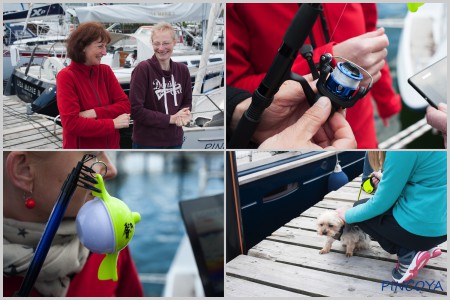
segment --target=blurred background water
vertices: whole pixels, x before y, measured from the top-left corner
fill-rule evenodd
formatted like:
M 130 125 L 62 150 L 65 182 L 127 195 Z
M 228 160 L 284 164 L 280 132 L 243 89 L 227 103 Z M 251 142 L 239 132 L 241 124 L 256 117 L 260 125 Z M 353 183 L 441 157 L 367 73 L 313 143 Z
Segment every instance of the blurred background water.
M 180 242 L 185 232 L 178 205 L 179 201 L 197 198 L 201 196 L 220 194 L 224 193 L 224 169 L 223 152 L 200 152 L 173 151 L 169 152 L 107 152 L 118 168 L 118 176 L 114 179 L 107 182 L 107 188 L 110 194 L 124 201 L 132 210 L 141 213 L 141 222 L 137 224 L 135 234 L 130 244 L 130 249 L 139 273 L 146 278 L 143 283 L 145 296 L 161 296 L 164 288 L 165 276 L 170 266 Z
M 377 3 L 378 15 L 378 27 L 384 27 L 389 38 L 388 54 L 387 59 L 392 77 L 393 81 L 393 86 L 397 93 L 399 93 L 397 78 L 397 57 L 400 38 L 403 28 L 403 21 L 408 11 L 406 3 Z M 375 108 L 376 117 L 375 115 L 377 137 L 379 142 L 384 141 L 397 133 L 422 119 L 425 115 L 425 111 L 416 111 L 403 104 L 402 110 L 400 114 L 391 118 L 389 128 L 384 126 Z M 429 131 L 422 136 L 408 145 L 407 146 L 408 149 L 421 149 L 425 148 L 430 149 L 438 148 L 443 149 L 443 140 L 440 133 Z

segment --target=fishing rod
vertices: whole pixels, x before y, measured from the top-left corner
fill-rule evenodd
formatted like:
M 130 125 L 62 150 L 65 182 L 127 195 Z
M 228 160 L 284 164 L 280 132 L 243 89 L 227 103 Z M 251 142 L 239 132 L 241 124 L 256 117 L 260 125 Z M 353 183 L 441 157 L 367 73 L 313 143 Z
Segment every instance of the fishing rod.
M 320 3 L 308 4 L 310 3 L 303 3 L 292 20 L 283 38 L 283 41 L 274 60 L 264 78 L 252 96 L 252 101 L 248 109 L 244 113 L 237 126 L 229 142 L 229 147 L 238 149 L 247 148 L 250 140 L 259 124 L 262 115 L 265 109 L 269 107 L 283 82 L 294 77 L 298 80 L 298 75 L 291 72 L 292 65 L 297 56 L 299 50 L 307 38 L 320 12 Z
M 92 154 L 87 154 L 83 156 L 82 160 L 78 162 L 76 166 L 67 177 L 62 187 L 59 195 L 37 247 L 29 267 L 20 287 L 19 291 L 16 292 L 14 296 L 25 297 L 29 295 L 36 281 L 52 243 L 54 237 L 64 216 L 67 207 L 77 187 L 81 187 L 99 193 L 102 191 L 92 185 L 98 184 L 97 180 L 92 177 L 95 171 L 83 164 L 97 157 Z
M 373 78 L 366 70 L 349 60 L 339 56 L 333 56 L 328 53 L 321 55 L 318 70 L 313 60 L 313 49 L 311 45 L 303 45 L 313 27 L 316 20 L 321 10 L 321 3 L 315 4 L 302 4 L 290 24 L 283 38 L 283 42 L 266 75 L 252 96 L 252 102 L 241 118 L 228 144 L 229 148 L 241 149 L 247 147 L 260 121 L 264 110 L 270 106 L 282 83 L 289 79 L 300 83 L 309 105 L 313 106 L 320 97 L 325 96 L 329 98 L 332 104 L 331 114 L 340 109 L 352 107 L 359 100 L 366 96 L 373 84 Z M 305 78 L 290 71 L 299 51 L 307 62 L 314 79 L 318 79 L 316 85 L 318 92 L 314 92 Z M 360 85 L 364 77 L 363 72 L 371 80 L 367 86 Z M 340 60 L 333 69 L 333 60 Z

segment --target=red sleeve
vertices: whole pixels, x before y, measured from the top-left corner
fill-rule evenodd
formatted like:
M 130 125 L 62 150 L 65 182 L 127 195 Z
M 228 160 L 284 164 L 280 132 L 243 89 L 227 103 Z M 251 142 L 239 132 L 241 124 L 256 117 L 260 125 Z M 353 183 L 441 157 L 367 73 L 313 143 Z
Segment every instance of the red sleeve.
M 366 32 L 368 32 L 376 30 L 376 26 L 378 18 L 377 9 L 376 3 L 362 3 L 361 6 L 363 11 L 366 29 Z
M 131 75 L 130 88 L 130 93 L 129 93 L 131 105 L 131 116 L 133 120 L 138 122 L 145 126 L 159 128 L 169 128 L 170 116 L 160 112 L 144 107 L 145 100 L 148 96 L 148 93 L 152 92 L 149 86 L 148 69 L 148 63 L 145 61 L 136 66 Z
M 75 91 L 74 82 L 69 71 L 62 70 L 64 71 L 59 72 L 57 76 L 57 104 L 61 118 L 61 121 L 64 129 L 71 134 L 84 137 L 93 137 L 103 135 L 108 135 L 113 134 L 115 130 L 113 120 L 111 119 L 91 119 L 80 117 L 79 114 L 81 110 L 78 96 Z
M 226 52 L 226 78 L 227 84 L 239 88 L 252 92 L 256 89 L 264 77 L 266 73 L 255 74 L 248 56 L 250 52 L 250 39 L 245 22 L 242 21 L 238 10 L 239 4 L 227 3 L 226 24 L 227 51 Z M 261 51 L 265 51 L 262 48 Z
M 386 63 L 381 71 L 381 76 L 380 80 L 375 83 L 371 90 L 371 94 L 375 101 L 379 114 L 381 118 L 388 118 L 400 112 L 402 107 L 400 95 L 396 93 L 393 88 L 392 79 L 390 72 L 389 66 L 386 61 Z M 375 30 L 378 17 L 377 14 L 377 8 L 375 3 L 364 3 L 366 4 L 361 4 L 363 9 L 366 25 L 366 30 L 367 32 Z
M 103 73 L 105 76 L 105 81 L 107 84 L 108 93 L 112 103 L 113 104 L 105 106 L 94 108 L 98 119 L 114 119 L 119 116 L 125 113 L 129 114 L 131 110 L 131 106 L 128 98 L 120 85 L 111 68 L 105 65 L 101 65 Z
M 249 24 L 247 13 L 251 6 L 249 3 L 244 9 L 241 4 L 227 3 L 227 12 L 226 16 L 227 20 L 226 32 L 227 38 L 226 68 L 227 76 L 227 84 L 231 86 L 253 92 L 259 85 L 267 72 L 258 72 L 252 61 L 273 60 L 274 56 L 262 54 L 260 51 L 264 51 L 264 48 L 257 51 L 256 47 L 262 44 L 254 41 L 255 37 L 250 36 L 248 27 L 255 26 L 263 26 L 263 24 Z M 301 75 L 305 75 L 311 73 L 308 65 L 301 55 L 298 55 L 292 67 L 292 71 Z M 288 27 L 290 20 L 272 32 L 271 36 L 266 43 L 279 43 L 275 46 L 280 47 L 285 31 L 284 26 Z M 274 3 L 272 9 L 278 9 L 281 11 L 273 11 L 274 14 L 279 13 L 286 17 L 293 17 L 296 11 L 296 5 L 290 6 L 282 6 Z M 325 53 L 332 53 L 332 48 L 335 43 L 329 43 L 315 49 L 313 59 L 316 63 L 319 62 L 320 56 Z M 266 5 L 263 10 L 264 14 L 270 14 Z M 257 5 L 253 7 L 256 12 L 259 6 Z M 292 9 L 292 12 L 288 13 L 285 11 Z M 251 59 L 250 55 L 258 56 Z M 307 39 L 306 43 L 310 43 Z
M 90 253 L 89 257 L 82 270 L 73 277 L 66 295 L 68 297 L 113 297 L 117 296 L 138 297 L 143 296 L 143 289 L 139 280 L 137 271 L 129 251 L 129 247 L 127 247 L 120 251 L 117 264 L 118 281 L 108 280 L 98 280 L 98 270 L 101 263 L 105 256 L 104 254 Z
M 116 291 L 116 296 L 121 297 L 143 297 L 144 295 L 143 289 L 138 276 L 138 272 L 134 263 L 128 246 L 120 252 L 118 268 L 118 275 L 120 279 Z

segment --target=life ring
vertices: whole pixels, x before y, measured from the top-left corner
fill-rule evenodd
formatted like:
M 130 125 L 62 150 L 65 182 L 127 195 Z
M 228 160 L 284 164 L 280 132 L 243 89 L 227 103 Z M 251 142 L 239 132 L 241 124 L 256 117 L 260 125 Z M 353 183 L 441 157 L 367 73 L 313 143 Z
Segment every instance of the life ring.
M 47 57 L 44 62 L 43 64 L 42 71 L 46 78 L 51 80 L 56 79 L 56 76 L 60 70 L 61 70 L 65 67 L 59 58 L 55 57 Z

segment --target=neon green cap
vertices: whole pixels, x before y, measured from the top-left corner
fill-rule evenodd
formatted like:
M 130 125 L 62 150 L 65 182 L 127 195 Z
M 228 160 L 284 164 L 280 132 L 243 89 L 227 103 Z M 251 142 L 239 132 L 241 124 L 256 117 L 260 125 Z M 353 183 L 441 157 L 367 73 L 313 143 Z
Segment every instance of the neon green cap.
M 136 212 L 132 212 L 124 202 L 117 198 L 110 196 L 106 190 L 104 183 L 103 178 L 100 174 L 96 174 L 96 179 L 98 183 L 94 186 L 102 192 L 92 192 L 93 195 L 98 197 L 103 200 L 109 214 L 110 220 L 114 228 L 115 242 L 115 247 L 113 253 L 107 253 L 100 266 L 98 272 L 98 280 L 104 280 L 113 279 L 114 281 L 118 281 L 117 266 L 118 253 L 127 246 L 134 234 L 135 228 L 135 224 L 139 222 L 141 218 L 140 214 Z
M 424 4 L 425 3 L 407 3 L 408 10 L 412 12 L 417 12 L 418 8 Z

